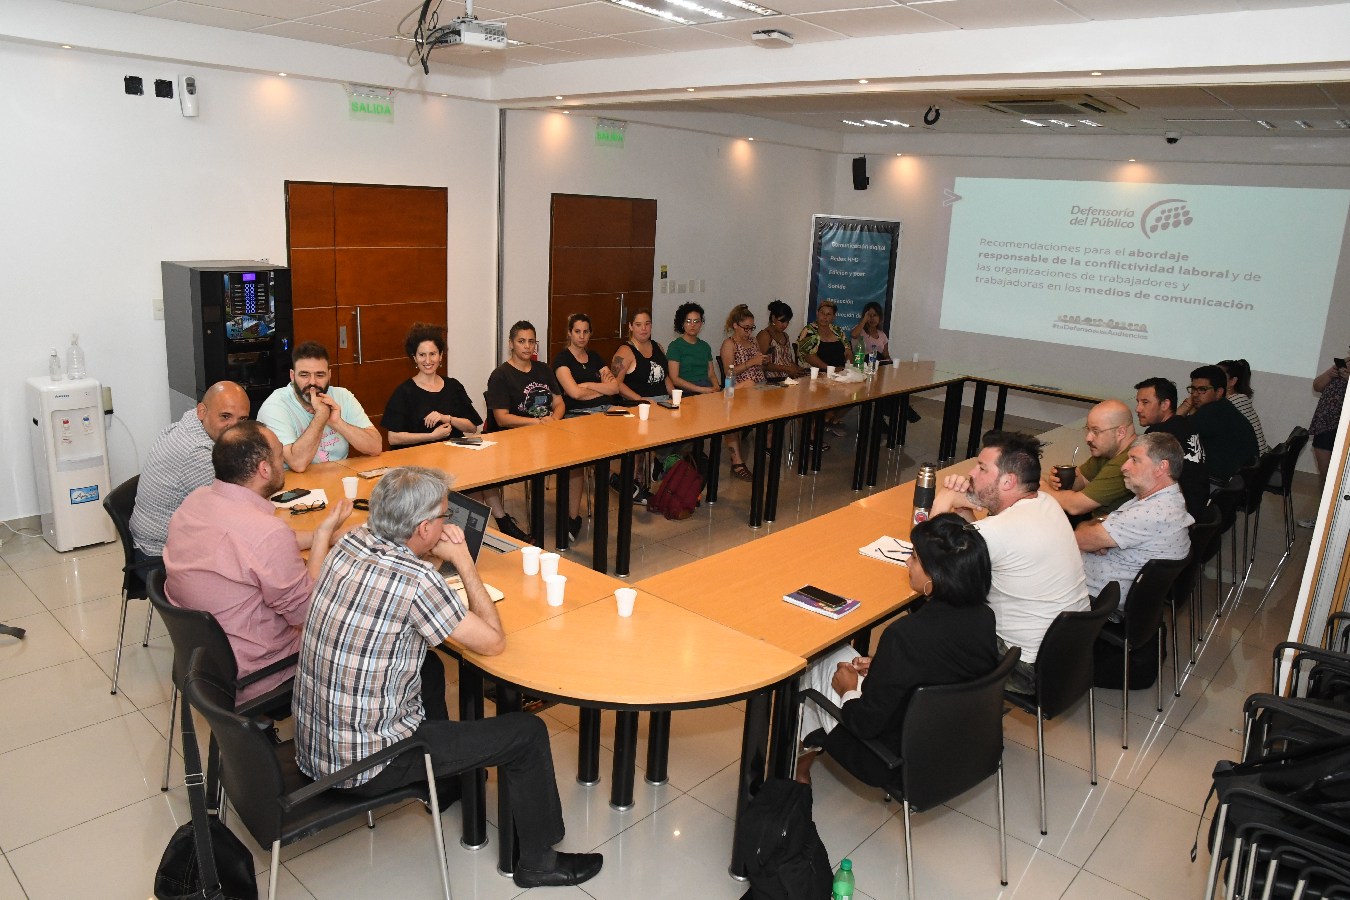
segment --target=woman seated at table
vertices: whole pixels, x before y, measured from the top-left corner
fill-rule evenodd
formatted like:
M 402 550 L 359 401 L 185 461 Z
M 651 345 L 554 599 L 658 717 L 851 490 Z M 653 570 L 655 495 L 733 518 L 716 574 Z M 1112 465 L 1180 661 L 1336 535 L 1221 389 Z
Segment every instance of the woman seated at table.
M 846 644 L 814 663 L 802 677 L 802 686 L 816 689 L 842 707 L 845 728 L 836 728 L 834 720 L 808 700 L 802 705 L 801 749 L 795 774 L 798 781 L 810 783 L 810 765 L 823 749 L 863 783 L 884 788 L 889 775 L 885 766 L 859 739 L 875 739 L 899 754 L 904 713 L 914 689 L 922 686 L 958 683 L 985 675 L 998 665 L 994 614 L 986 599 L 991 585 L 991 564 L 987 546 L 978 531 L 956 515 L 947 512 L 915 526 L 911 538 L 914 548 L 908 564 L 910 586 L 928 599 L 918 611 L 899 618 L 884 629 L 874 657 L 860 657 Z
M 854 342 L 861 341 L 866 356 L 876 352 L 878 361 L 888 361 L 892 358 L 889 353 L 889 340 L 887 334 L 881 330 L 882 308 L 880 304 L 874 301 L 870 301 L 864 305 L 862 317 L 852 330 L 851 335 Z
M 618 348 L 611 363 L 613 373 L 620 379 L 619 394 L 630 406 L 642 402 L 653 403 L 669 401 L 672 388 L 668 370 L 669 363 L 661 345 L 652 339 L 653 320 L 650 311 L 644 308 L 630 312 L 628 319 L 629 341 Z M 634 478 L 633 501 L 644 505 L 651 494 L 648 486 L 641 483 L 641 478 Z M 646 474 L 648 470 L 648 454 L 640 454 L 635 472 Z M 611 485 L 618 489 L 618 478 L 616 474 L 611 480 Z
M 822 376 L 831 365 L 840 370 L 852 359 L 852 347 L 848 337 L 841 328 L 834 324 L 836 305 L 833 300 L 826 298 L 818 303 L 815 321 L 804 327 L 798 338 L 798 354 L 801 365 L 820 369 Z M 826 430 L 837 436 L 842 436 L 846 433 L 839 423 L 845 414 L 832 410 L 825 414 Z
M 766 380 L 770 382 L 780 382 L 788 378 L 797 378 L 808 374 L 808 370 L 798 364 L 795 353 L 786 332 L 794 313 L 789 305 L 780 300 L 774 299 L 768 305 L 768 325 L 755 336 L 760 351 L 769 357 L 763 365 Z
M 562 390 L 565 408 L 564 419 L 603 412 L 611 407 L 614 396 L 619 392 L 619 383 L 609 366 L 599 356 L 587 351 L 592 332 L 591 317 L 582 313 L 570 315 L 568 320 L 567 345 L 552 361 L 555 375 Z M 580 509 L 582 497 L 584 469 L 579 467 L 569 470 L 569 496 L 568 533 L 571 541 L 577 541 L 582 524 Z
M 705 311 L 698 303 L 686 302 L 677 307 L 674 318 L 674 329 L 678 337 L 670 343 L 666 350 L 669 366 L 670 379 L 674 387 L 682 390 L 687 394 L 713 393 L 719 389 L 713 365 L 712 351 L 710 345 L 699 337 L 704 321 Z
M 737 386 L 765 383 L 764 365 L 771 357 L 761 351 L 754 338 L 755 330 L 754 315 L 745 304 L 739 304 L 732 309 L 726 320 L 725 331 L 728 335 L 720 349 L 720 358 L 725 375 Z M 751 470 L 744 464 L 741 445 L 741 433 L 727 441 L 727 448 L 732 462 L 731 471 L 734 476 L 744 481 L 750 481 L 753 477 Z
M 1244 359 L 1222 361 L 1216 364 L 1224 370 L 1227 376 L 1226 398 L 1244 415 L 1251 425 L 1256 437 L 1260 454 L 1265 454 L 1270 449 L 1262 428 L 1260 420 L 1253 406 L 1252 399 L 1254 392 L 1251 386 L 1251 369 L 1249 363 Z
M 416 322 L 405 337 L 405 351 L 418 370 L 415 375 L 395 388 L 385 408 L 381 423 L 387 430 L 391 448 L 419 445 L 476 433 L 482 425 L 482 421 L 461 383 L 455 379 L 441 376 L 438 371 L 446 355 L 446 330 L 442 327 Z M 527 536 L 506 512 L 501 488 L 490 488 L 470 494 L 490 507 L 500 531 L 520 539 Z
M 542 424 L 563 418 L 565 407 L 561 391 L 551 369 L 534 358 L 538 345 L 535 328 L 530 322 L 522 320 L 512 325 L 509 334 L 510 356 L 489 375 L 485 396 L 489 417 L 486 430 L 490 432 Z M 530 537 L 508 515 L 497 520 L 500 530 L 516 539 L 529 541 Z

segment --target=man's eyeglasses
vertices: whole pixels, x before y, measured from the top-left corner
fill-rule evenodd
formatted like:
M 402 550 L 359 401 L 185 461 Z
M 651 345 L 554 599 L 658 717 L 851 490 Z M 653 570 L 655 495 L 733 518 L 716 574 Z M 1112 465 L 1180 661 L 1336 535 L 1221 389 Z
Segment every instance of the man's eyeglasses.
M 289 508 L 291 515 L 299 515 L 325 509 L 327 504 L 322 499 L 308 503 L 296 504 Z
M 1096 437 L 1104 433 L 1125 426 L 1109 426 L 1105 427 L 1089 426 L 1085 427 L 1084 430 L 1085 435 Z
M 1214 391 L 1217 389 L 1212 386 L 1189 386 L 1186 391 L 1190 394 L 1201 394 Z

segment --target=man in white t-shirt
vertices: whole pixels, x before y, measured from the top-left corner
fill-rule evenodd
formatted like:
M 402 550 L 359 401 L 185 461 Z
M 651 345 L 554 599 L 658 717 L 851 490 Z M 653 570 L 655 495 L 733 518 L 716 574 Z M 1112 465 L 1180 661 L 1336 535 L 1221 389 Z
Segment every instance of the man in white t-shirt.
M 285 466 L 293 471 L 302 472 L 312 463 L 346 459 L 351 451 L 367 455 L 376 455 L 383 450 L 382 436 L 369 419 L 359 401 L 350 391 L 340 387 L 330 387 L 331 376 L 327 349 L 317 342 L 308 341 L 295 345 L 289 385 L 277 388 L 263 403 L 257 414 L 257 420 L 271 429 L 282 443 Z
M 1035 437 L 1013 432 L 990 432 L 984 436 L 982 448 L 969 475 L 948 476 L 937 494 L 931 513 L 955 512 L 974 523 L 988 545 L 992 566 L 992 586 L 988 600 L 995 613 L 1000 645 L 1021 647 L 1021 658 L 1006 687 L 1022 693 L 1034 692 L 1033 666 L 1046 631 L 1060 612 L 1086 610 L 1090 607 L 1081 555 L 1067 518 L 1056 500 L 1039 490 L 1041 444 Z M 977 510 L 986 510 L 989 516 L 977 520 Z

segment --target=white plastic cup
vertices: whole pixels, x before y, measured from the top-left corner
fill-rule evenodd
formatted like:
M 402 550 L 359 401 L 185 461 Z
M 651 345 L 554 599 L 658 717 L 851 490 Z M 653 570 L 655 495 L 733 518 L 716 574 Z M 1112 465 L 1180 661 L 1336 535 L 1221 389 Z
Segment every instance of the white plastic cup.
M 820 371 L 819 367 L 812 366 L 810 369 L 810 379 L 815 380 L 818 378 Z
M 563 605 L 565 592 L 566 576 L 554 574 L 545 576 L 543 580 L 546 587 L 546 600 L 548 605 L 552 607 L 558 607 Z
M 355 500 L 357 495 L 358 476 L 342 477 L 342 486 L 345 497 L 350 500 Z
M 683 393 L 682 389 L 674 388 L 671 393 L 671 399 L 672 405 L 678 408 L 681 404 Z
M 649 418 L 651 408 L 649 403 L 638 403 L 637 410 L 638 417 L 640 421 L 647 421 Z
M 560 555 L 554 552 L 544 552 L 539 555 L 538 560 L 539 573 L 546 579 L 558 575 L 558 566 Z
M 637 592 L 634 588 L 620 588 L 615 590 L 615 596 L 617 604 L 617 609 L 619 617 L 631 617 L 633 613 Z
M 826 375 L 831 378 L 835 376 L 836 371 L 836 367 L 832 365 L 827 367 Z
M 522 563 L 523 573 L 528 576 L 538 575 L 540 569 L 540 558 L 542 551 L 541 547 L 533 546 L 525 546 L 520 548 Z
M 912 362 L 917 364 L 919 361 L 919 353 L 913 353 L 912 358 Z

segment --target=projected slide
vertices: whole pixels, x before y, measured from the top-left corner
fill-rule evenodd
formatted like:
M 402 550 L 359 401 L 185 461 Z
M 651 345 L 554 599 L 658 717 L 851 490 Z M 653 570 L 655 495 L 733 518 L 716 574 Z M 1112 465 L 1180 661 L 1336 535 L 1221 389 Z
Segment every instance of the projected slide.
M 1308 378 L 1314 375 L 1350 202 L 1346 190 L 968 178 L 957 178 L 955 193 L 940 324 L 945 329 L 1068 344 L 1197 362 L 1242 355 L 1258 370 Z

